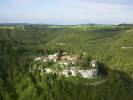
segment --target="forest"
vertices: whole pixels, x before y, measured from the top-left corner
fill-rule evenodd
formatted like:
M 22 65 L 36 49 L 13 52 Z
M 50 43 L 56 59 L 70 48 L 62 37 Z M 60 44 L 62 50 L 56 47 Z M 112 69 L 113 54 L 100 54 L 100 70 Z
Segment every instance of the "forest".
M 0 25 L 0 100 L 132 100 L 133 96 L 133 35 L 133 25 L 73 25 L 69 26 L 69 25 L 64 26 L 58 25 L 43 25 L 35 24 L 37 25 L 27 24 L 19 24 L 15 25 L 3 25 L 5 26 Z M 88 56 L 99 61 L 99 66 L 101 66 L 99 70 L 106 72 L 103 76 L 105 80 L 99 84 L 95 83 L 98 79 L 94 79 L 94 80 L 70 77 L 69 79 L 62 76 L 58 77 L 54 74 L 46 74 L 41 76 L 37 73 L 30 73 L 28 68 L 33 64 L 33 60 L 36 56 L 40 56 L 49 54 L 53 54 L 61 50 L 63 50 L 72 54 L 79 55 L 86 51 Z M 56 45 L 60 43 L 65 45 Z

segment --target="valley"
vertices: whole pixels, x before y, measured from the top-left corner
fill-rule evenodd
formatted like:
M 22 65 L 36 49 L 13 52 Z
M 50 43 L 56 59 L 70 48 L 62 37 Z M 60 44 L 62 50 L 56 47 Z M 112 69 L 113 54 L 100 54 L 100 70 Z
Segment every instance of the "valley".
M 0 29 L 0 93 L 0 100 L 131 100 L 133 96 L 133 55 L 132 49 L 133 45 L 133 26 L 117 25 L 75 25 L 71 26 L 67 25 L 66 26 L 52 25 L 27 24 L 25 25 L 12 25 L 2 26 Z

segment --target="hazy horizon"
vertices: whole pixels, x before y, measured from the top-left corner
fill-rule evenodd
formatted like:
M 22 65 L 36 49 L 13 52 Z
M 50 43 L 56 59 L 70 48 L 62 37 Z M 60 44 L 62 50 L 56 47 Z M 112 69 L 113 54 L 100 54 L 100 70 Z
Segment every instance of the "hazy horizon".
M 0 23 L 20 23 L 45 24 L 67 25 L 84 24 L 88 24 L 92 23 L 97 24 L 110 24 L 133 23 L 133 1 L 131 0 L 106 0 L 0 0 Z

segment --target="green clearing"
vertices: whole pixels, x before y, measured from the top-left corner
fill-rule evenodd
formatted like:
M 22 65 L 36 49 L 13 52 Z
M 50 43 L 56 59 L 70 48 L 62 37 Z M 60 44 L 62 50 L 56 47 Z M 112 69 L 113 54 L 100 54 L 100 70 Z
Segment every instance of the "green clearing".
M 10 29 L 14 30 L 16 28 L 13 26 L 0 26 L 0 29 Z

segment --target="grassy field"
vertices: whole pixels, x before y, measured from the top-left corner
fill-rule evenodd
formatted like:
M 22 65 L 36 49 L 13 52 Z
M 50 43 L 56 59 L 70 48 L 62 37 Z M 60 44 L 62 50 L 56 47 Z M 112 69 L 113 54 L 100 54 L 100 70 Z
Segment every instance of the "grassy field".
M 10 29 L 14 30 L 16 28 L 13 26 L 0 26 L 0 29 Z

